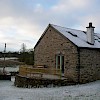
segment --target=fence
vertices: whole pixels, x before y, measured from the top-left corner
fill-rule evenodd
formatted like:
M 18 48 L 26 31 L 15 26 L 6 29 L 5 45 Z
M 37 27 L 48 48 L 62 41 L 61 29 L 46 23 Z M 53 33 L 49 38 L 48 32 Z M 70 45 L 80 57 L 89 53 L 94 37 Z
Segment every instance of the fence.
M 56 75 L 61 77 L 61 73 L 60 69 L 52 68 L 34 68 L 31 66 L 22 66 L 22 64 L 19 68 L 19 75 L 31 77 L 36 76 L 41 77 L 45 74 L 46 75 Z

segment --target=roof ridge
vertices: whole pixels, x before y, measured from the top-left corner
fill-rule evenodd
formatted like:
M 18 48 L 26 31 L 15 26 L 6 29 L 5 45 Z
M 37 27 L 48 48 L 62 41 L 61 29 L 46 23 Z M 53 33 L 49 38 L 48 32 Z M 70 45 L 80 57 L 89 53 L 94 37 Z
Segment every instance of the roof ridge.
M 82 31 L 87 32 L 83 30 L 82 30 L 69 28 L 58 25 L 53 24 L 49 24 L 52 25 L 63 28 L 74 30 L 84 32 Z
M 52 25 L 63 28 L 68 29 L 79 31 L 83 32 L 87 32 L 86 31 L 77 29 L 69 28 L 58 25 L 53 24 L 49 24 Z M 96 34 L 100 34 L 100 33 L 93 33 Z

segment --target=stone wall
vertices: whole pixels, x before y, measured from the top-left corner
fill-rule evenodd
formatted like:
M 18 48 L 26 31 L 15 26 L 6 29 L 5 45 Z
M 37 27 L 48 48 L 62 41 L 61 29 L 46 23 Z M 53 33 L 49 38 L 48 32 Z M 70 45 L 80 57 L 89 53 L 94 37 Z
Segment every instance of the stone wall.
M 49 27 L 47 31 L 46 32 L 46 33 L 35 48 L 34 53 L 34 64 L 37 65 L 45 65 L 49 67 L 56 67 L 56 54 L 62 53 L 64 56 L 64 67 L 65 71 L 64 73 L 66 77 L 71 79 L 75 81 L 77 81 L 77 72 L 76 68 L 78 65 L 78 57 L 77 48 L 74 44 L 61 34 L 53 28 L 51 27 Z
M 61 86 L 72 85 L 77 84 L 72 81 L 69 81 L 65 79 L 53 79 L 39 78 L 35 78 L 37 77 L 31 78 L 18 75 L 16 75 L 15 80 L 15 81 L 14 85 L 18 87 L 30 88 L 35 87 L 35 88 L 42 87 L 50 87 Z
M 96 50 L 98 49 L 91 49 L 87 48 L 86 50 L 85 48 L 83 49 L 84 48 L 80 49 L 80 82 L 83 83 L 84 83 L 96 80 L 100 79 L 100 49 Z

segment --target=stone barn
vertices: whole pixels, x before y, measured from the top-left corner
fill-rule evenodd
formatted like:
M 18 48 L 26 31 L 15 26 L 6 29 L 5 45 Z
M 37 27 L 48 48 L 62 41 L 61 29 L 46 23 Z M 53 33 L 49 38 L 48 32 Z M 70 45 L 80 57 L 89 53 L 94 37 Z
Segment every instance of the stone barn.
M 63 76 L 70 80 L 72 80 L 79 83 L 84 83 L 92 81 L 99 80 L 100 78 L 100 34 L 96 33 L 94 33 L 94 28 L 96 28 L 92 26 L 92 23 L 89 23 L 89 26 L 85 28 L 88 30 L 84 31 L 73 29 L 67 28 L 51 24 L 49 24 L 40 38 L 34 48 L 34 65 L 42 65 L 46 67 L 47 68 L 53 68 L 60 69 Z

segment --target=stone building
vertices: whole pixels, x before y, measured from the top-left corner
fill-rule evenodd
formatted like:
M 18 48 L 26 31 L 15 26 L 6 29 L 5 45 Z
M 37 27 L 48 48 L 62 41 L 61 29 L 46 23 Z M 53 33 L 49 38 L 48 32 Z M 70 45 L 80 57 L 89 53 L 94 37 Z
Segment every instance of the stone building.
M 65 77 L 76 82 L 83 83 L 84 83 L 100 79 L 100 34 L 96 33 L 94 33 L 94 28 L 96 28 L 92 26 L 92 23 L 89 23 L 89 26 L 87 27 L 87 31 L 83 31 L 74 29 L 67 28 L 51 24 L 49 24 L 40 38 L 34 48 L 34 65 L 44 65 L 48 68 L 53 68 L 60 69 L 62 74 Z

